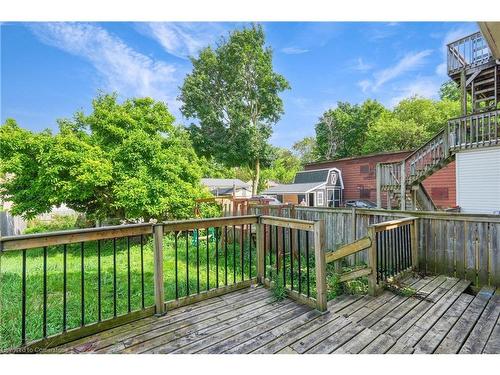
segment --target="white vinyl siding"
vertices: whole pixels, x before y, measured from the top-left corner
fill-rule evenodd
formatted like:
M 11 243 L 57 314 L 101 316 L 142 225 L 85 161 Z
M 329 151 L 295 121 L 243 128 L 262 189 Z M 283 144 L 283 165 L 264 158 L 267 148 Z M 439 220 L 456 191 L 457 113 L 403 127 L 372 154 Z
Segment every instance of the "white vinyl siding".
M 482 213 L 491 214 L 500 211 L 500 148 L 461 152 L 456 155 L 456 173 L 457 203 L 460 207 L 462 212 L 467 213 Z

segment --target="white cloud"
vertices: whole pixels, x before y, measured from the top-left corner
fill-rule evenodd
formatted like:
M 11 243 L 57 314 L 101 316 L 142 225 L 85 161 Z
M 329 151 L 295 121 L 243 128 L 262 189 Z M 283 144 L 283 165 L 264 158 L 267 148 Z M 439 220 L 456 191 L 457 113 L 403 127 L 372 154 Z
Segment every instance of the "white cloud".
M 41 23 L 31 25 L 32 31 L 42 42 L 84 59 L 88 61 L 99 72 L 106 90 L 117 91 L 120 95 L 129 96 L 150 96 L 158 100 L 162 100 L 168 103 L 171 109 L 177 108 L 178 104 L 175 99 L 178 84 L 175 67 L 162 61 L 157 61 L 132 49 L 119 38 L 111 34 L 100 26 L 84 23 Z
M 352 69 L 357 71 L 364 72 L 368 71 L 368 70 L 372 69 L 372 65 L 365 63 L 361 57 L 358 57 L 352 65 Z
M 394 91 L 398 94 L 390 99 L 389 104 L 392 108 L 396 105 L 402 100 L 413 96 L 417 96 L 426 98 L 437 99 L 437 95 L 440 85 L 433 77 L 416 77 L 415 79 L 408 83 L 399 87 L 396 87 Z
M 297 47 L 293 47 L 286 47 L 280 50 L 284 53 L 287 54 L 301 54 L 306 53 L 310 50 L 306 49 Z
M 370 80 L 361 80 L 363 81 L 359 81 L 357 84 L 361 89 L 363 93 L 365 93 L 367 92 L 369 88 L 372 84 Z
M 226 28 L 220 24 L 212 23 L 192 23 L 150 22 L 152 23 L 137 24 L 137 30 L 157 41 L 165 50 L 168 53 L 181 58 L 185 58 L 196 55 L 201 49 L 216 42 L 219 38 L 227 32 Z
M 405 73 L 416 69 L 422 66 L 425 62 L 426 57 L 431 54 L 432 50 L 426 50 L 414 53 L 410 53 L 406 55 L 395 65 L 377 72 L 374 75 L 375 80 L 374 84 L 373 89 L 376 90 L 386 83 L 400 76 Z

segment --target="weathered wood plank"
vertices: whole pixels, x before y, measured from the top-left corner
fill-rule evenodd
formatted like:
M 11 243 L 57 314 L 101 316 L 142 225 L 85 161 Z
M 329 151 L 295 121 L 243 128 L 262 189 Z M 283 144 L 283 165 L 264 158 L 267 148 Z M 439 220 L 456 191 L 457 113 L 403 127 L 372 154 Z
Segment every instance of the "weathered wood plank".
M 443 340 L 440 345 L 436 348 L 435 353 L 457 353 L 460 349 L 479 318 L 491 296 L 492 293 L 488 293 L 485 291 L 482 293 L 478 293 L 457 322 Z
M 368 236 L 356 241 L 357 242 L 350 243 L 339 248 L 335 251 L 329 252 L 325 255 L 327 263 L 333 262 L 358 252 L 366 249 L 371 246 L 371 240 Z
M 493 330 L 495 323 L 500 315 L 500 295 L 495 294 L 490 300 L 474 328 L 462 347 L 459 353 L 476 354 L 482 353 L 483 350 Z
M 415 353 L 433 353 L 434 351 L 465 310 L 473 298 L 472 295 L 462 294 L 454 303 L 427 333 L 422 338 L 415 346 Z

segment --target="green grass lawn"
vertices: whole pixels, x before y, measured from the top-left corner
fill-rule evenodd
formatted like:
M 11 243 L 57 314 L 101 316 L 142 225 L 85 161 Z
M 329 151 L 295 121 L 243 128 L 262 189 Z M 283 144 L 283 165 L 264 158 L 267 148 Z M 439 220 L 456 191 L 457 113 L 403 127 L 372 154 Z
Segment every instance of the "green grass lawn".
M 0 260 L 0 350 L 21 345 L 22 256 L 21 251 L 3 253 Z M 26 336 L 28 342 L 42 337 L 43 317 L 43 249 L 27 250 L 27 273 Z M 48 248 L 47 275 L 47 335 L 63 332 L 63 250 L 62 246 Z M 80 244 L 67 245 L 67 330 L 81 325 L 81 249 Z M 98 272 L 97 241 L 85 243 L 84 253 L 85 303 L 85 325 L 98 321 Z M 186 296 L 189 283 L 189 294 L 194 294 L 198 292 L 197 250 L 191 236 L 188 239 L 188 260 L 186 254 L 186 235 L 177 237 L 178 249 L 177 259 L 178 265 L 178 297 Z M 114 314 L 113 293 L 113 241 L 101 241 L 101 320 L 112 318 Z M 128 303 L 127 240 L 123 238 L 116 241 L 116 253 L 117 315 L 128 313 Z M 207 241 L 199 240 L 199 291 L 215 288 L 217 275 L 215 241 L 209 241 L 207 258 Z M 246 240 L 243 247 L 243 276 L 241 266 L 242 262 L 239 243 L 227 243 L 227 283 L 231 284 L 249 278 L 250 267 L 250 253 L 249 244 Z M 140 239 L 135 237 L 130 240 L 130 273 L 131 311 L 142 309 L 141 266 L 141 252 Z M 164 280 L 166 300 L 176 299 L 174 234 L 169 234 L 164 237 Z M 143 244 L 144 280 L 144 301 L 146 307 L 154 305 L 153 264 L 153 244 L 150 236 Z M 218 256 L 219 260 L 218 279 L 220 287 L 226 283 L 225 260 L 225 249 L 219 245 Z M 253 243 L 252 250 L 251 276 L 256 277 L 256 255 Z M 210 278 L 207 286 L 207 273 Z

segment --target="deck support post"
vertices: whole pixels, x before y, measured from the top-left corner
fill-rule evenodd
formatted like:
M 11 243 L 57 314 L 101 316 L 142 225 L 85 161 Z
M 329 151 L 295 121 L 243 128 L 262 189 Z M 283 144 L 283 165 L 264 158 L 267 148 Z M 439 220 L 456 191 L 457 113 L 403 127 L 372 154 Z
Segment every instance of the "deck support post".
M 258 283 L 263 284 L 264 282 L 265 253 L 264 244 L 265 235 L 264 230 L 264 224 L 261 223 L 261 219 L 260 216 L 256 225 L 256 251 L 257 273 L 257 279 Z
M 377 208 L 380 209 L 382 208 L 382 204 L 381 185 L 381 176 L 382 170 L 381 165 L 382 164 L 378 163 L 376 165 L 376 194 Z
M 401 188 L 400 195 L 400 210 L 404 211 L 405 209 L 406 211 L 406 175 L 405 164 L 404 159 L 401 163 L 400 184 L 400 190 Z
M 368 249 L 368 265 L 372 272 L 368 275 L 368 291 L 369 295 L 373 296 L 377 295 L 379 288 L 377 284 L 377 250 L 376 235 L 375 228 L 370 226 L 368 229 L 368 235 L 371 241 L 371 245 Z
M 320 220 L 315 222 L 314 227 L 314 246 L 315 258 L 316 280 L 316 286 L 317 294 L 316 299 L 317 309 L 323 312 L 327 310 L 327 296 L 326 273 L 326 259 L 324 250 L 325 246 L 325 231 L 324 220 Z
M 155 315 L 160 316 L 166 313 L 165 305 L 164 288 L 163 261 L 163 225 L 153 225 L 154 249 L 154 281 L 155 303 Z

